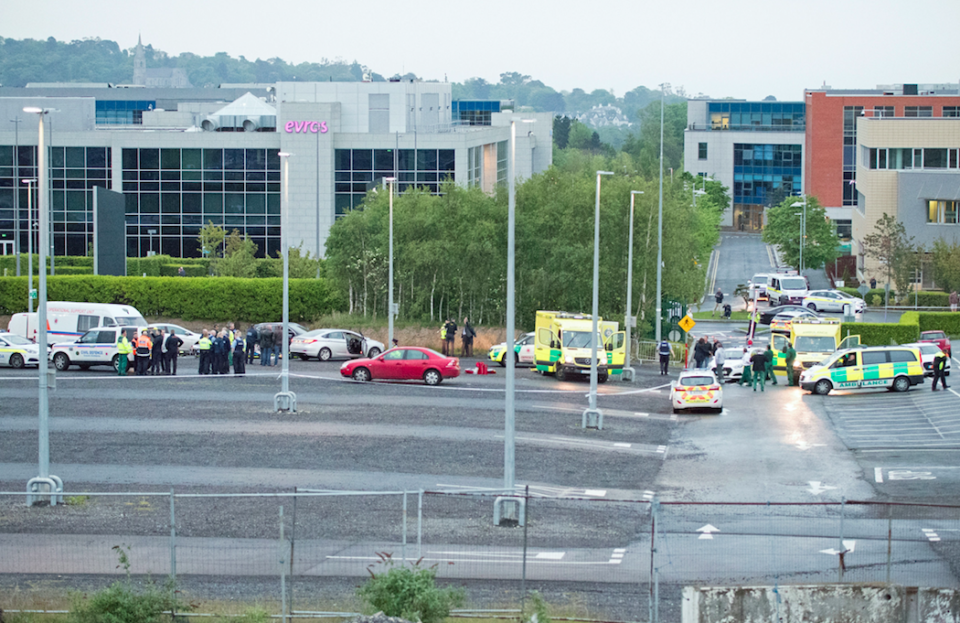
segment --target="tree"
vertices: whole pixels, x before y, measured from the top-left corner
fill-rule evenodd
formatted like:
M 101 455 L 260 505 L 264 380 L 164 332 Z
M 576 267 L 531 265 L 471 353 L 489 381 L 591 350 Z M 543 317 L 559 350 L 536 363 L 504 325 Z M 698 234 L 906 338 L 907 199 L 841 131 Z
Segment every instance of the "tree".
M 893 281 L 897 292 L 901 297 L 906 293 L 909 287 L 917 261 L 917 248 L 912 237 L 907 236 L 905 226 L 893 216 L 884 213 L 875 225 L 874 232 L 864 237 L 861 245 L 866 256 L 879 262 L 884 270 L 887 284 Z
M 219 276 L 249 278 L 256 277 L 257 265 L 255 256 L 258 246 L 250 239 L 240 234 L 235 228 L 226 239 L 225 244 L 224 257 L 216 262 L 214 268 L 215 274 Z
M 787 197 L 780 204 L 766 209 L 767 223 L 763 231 L 763 241 L 777 247 L 781 255 L 788 265 L 799 268 L 801 232 L 801 218 L 805 208 L 792 205 L 799 201 L 799 197 Z M 826 213 L 815 197 L 808 197 L 806 204 L 806 213 L 805 236 L 803 240 L 803 268 L 818 269 L 835 260 L 839 253 L 840 241 L 833 225 L 826 217 Z
M 198 240 L 201 246 L 201 252 L 204 257 L 209 257 L 214 260 L 223 256 L 222 249 L 226 236 L 226 231 L 220 226 L 214 225 L 212 221 L 208 221 L 209 224 L 202 226 Z
M 554 117 L 553 126 L 554 144 L 559 149 L 565 149 L 568 144 L 571 125 L 572 120 L 568 117 L 558 115 Z
M 932 259 L 934 270 L 935 282 L 937 286 L 947 292 L 960 290 L 960 242 L 949 242 L 941 238 L 933 242 L 932 253 Z

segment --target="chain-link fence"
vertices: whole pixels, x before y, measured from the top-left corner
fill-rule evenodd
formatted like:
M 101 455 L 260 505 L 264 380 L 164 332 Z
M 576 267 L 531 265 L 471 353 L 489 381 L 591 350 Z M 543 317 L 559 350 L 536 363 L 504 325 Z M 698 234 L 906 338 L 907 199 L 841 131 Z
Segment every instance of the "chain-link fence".
M 957 587 L 960 558 L 960 506 L 860 502 L 796 503 L 687 503 L 655 500 L 609 500 L 601 490 L 569 498 L 569 492 L 539 487 L 513 497 L 525 503 L 525 522 L 494 526 L 494 492 L 484 490 L 385 492 L 309 491 L 230 494 L 155 492 L 65 494 L 66 505 L 26 507 L 23 493 L 0 493 L 0 582 L 58 576 L 82 582 L 85 590 L 105 586 L 128 572 L 118 555 L 124 551 L 132 576 L 175 577 L 185 594 L 208 599 L 254 601 L 297 616 L 325 616 L 355 612 L 362 607 L 354 593 L 367 576 L 394 564 L 435 568 L 439 583 L 465 587 L 472 615 L 519 617 L 531 589 L 541 592 L 558 617 L 613 621 L 679 621 L 682 587 L 840 583 L 886 583 L 926 587 Z

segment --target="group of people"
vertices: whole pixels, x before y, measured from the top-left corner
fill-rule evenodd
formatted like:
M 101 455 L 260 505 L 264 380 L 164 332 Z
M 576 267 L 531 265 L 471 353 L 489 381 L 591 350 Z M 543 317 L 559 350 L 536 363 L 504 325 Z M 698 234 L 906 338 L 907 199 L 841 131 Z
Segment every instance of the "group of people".
M 713 372 L 719 376 L 722 375 L 722 370 L 726 359 L 726 355 L 722 343 L 715 339 L 712 343 L 706 338 L 702 336 L 694 346 L 694 356 L 695 368 L 700 369 L 708 369 L 712 357 L 714 363 Z
M 198 374 L 202 375 L 219 374 L 229 374 L 232 365 L 235 374 L 245 374 L 246 354 L 246 344 L 244 340 L 242 331 L 234 326 L 234 323 L 229 323 L 228 327 L 222 329 L 217 326 L 212 330 L 203 329 L 201 337 L 197 344 L 199 356 L 199 365 Z
M 246 361 L 252 361 L 256 352 L 259 345 L 260 361 L 261 366 L 275 366 L 279 363 L 282 346 L 282 339 L 278 332 L 270 324 L 263 324 L 259 330 L 256 326 L 251 326 L 246 333 Z M 282 332 L 282 328 L 278 331 Z
M 144 329 L 132 343 L 127 337 L 125 333 L 121 331 L 117 342 L 118 358 L 118 372 L 120 376 L 125 376 L 128 371 L 130 359 L 133 358 L 135 374 L 140 376 L 151 375 L 176 375 L 179 350 L 183 343 L 182 339 L 172 332 L 167 334 L 161 329 L 150 331 Z
M 774 370 L 775 353 L 769 344 L 765 350 L 751 353 L 750 349 L 746 347 L 743 350 L 743 370 L 738 385 L 752 386 L 755 392 L 759 386 L 761 392 L 765 391 L 765 385 L 768 380 L 774 385 L 779 385 Z M 796 350 L 788 343 L 782 352 L 785 359 L 785 366 L 787 374 L 787 385 L 794 386 L 793 366 L 796 356 Z
M 442 350 L 442 354 L 449 357 L 454 356 L 455 350 L 455 338 L 457 333 L 458 327 L 456 323 L 452 318 L 448 318 L 440 329 Z M 466 357 L 473 357 L 473 341 L 476 336 L 476 332 L 469 322 L 466 316 L 463 320 L 463 326 L 461 332 L 461 356 Z

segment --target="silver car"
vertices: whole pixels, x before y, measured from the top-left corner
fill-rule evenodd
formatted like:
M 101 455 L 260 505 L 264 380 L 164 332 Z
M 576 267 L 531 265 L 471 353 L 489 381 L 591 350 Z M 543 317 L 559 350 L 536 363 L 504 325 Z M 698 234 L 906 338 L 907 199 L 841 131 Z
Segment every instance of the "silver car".
M 361 357 L 374 358 L 384 350 L 384 344 L 353 331 L 336 329 L 318 329 L 295 336 L 292 340 L 289 347 L 291 356 L 297 355 L 302 359 L 316 358 L 323 362 L 336 358 L 357 358 Z

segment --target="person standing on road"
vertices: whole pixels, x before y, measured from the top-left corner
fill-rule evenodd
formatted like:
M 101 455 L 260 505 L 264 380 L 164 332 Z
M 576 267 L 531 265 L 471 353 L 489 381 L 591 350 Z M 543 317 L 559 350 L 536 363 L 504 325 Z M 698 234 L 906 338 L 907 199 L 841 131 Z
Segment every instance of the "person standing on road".
M 946 375 L 945 370 L 947 359 L 946 355 L 941 351 L 939 354 L 935 356 L 933 363 L 933 373 L 934 371 L 932 391 L 937 391 L 937 385 L 939 381 L 942 385 L 944 390 L 947 390 L 946 379 Z
M 738 382 L 738 386 L 746 385 L 752 387 L 751 361 L 749 351 L 746 347 L 743 349 L 742 362 L 742 371 L 740 380 Z
M 253 362 L 256 347 L 258 340 L 258 332 L 255 325 L 251 325 L 246 332 L 246 353 L 245 362 Z
M 788 386 L 795 386 L 794 369 L 794 363 L 797 355 L 796 351 L 788 341 L 782 353 L 785 358 L 786 371 L 787 375 Z
M 462 357 L 473 357 L 473 343 L 476 333 L 472 326 L 470 325 L 467 317 L 465 317 L 463 321 L 462 336 Z
M 665 339 L 663 339 L 658 346 L 658 351 L 660 367 L 660 375 L 667 375 L 671 350 L 669 342 Z
M 207 329 L 203 329 L 201 338 L 197 344 L 199 364 L 198 375 L 204 375 L 209 373 L 208 369 L 209 363 L 210 351 L 212 344 L 211 340 L 209 338 L 209 333 Z
M 150 364 L 150 375 L 157 375 L 161 374 L 163 367 L 164 354 L 163 353 L 164 340 L 165 336 L 163 331 L 160 330 L 152 335 L 152 343 L 153 341 Z
M 717 341 L 714 346 L 714 366 L 713 370 L 718 380 L 723 380 L 723 369 L 725 361 L 725 351 L 721 343 Z
M 147 375 L 148 370 L 149 360 L 152 349 L 152 342 L 149 337 L 146 328 L 141 333 L 137 340 L 136 347 L 136 375 L 141 376 Z
M 455 321 L 451 318 L 447 320 L 445 325 L 446 329 L 445 337 L 446 345 L 446 353 L 448 357 L 453 357 L 455 353 L 454 342 L 458 327 Z
M 958 295 L 957 291 L 953 290 L 949 296 L 949 300 L 950 308 L 951 312 L 956 312 L 958 308 L 958 303 L 960 303 L 960 295 Z
M 266 366 L 270 365 L 270 359 L 272 355 L 273 345 L 273 334 L 269 325 L 264 325 L 259 332 L 260 362 L 262 366 Z
M 164 368 L 165 374 L 172 375 L 176 375 L 179 351 L 180 348 L 183 344 L 183 340 L 172 331 L 166 338 L 166 356 Z
M 722 312 L 722 308 L 724 297 L 721 288 L 718 287 L 715 296 L 715 305 L 714 309 L 711 314 L 711 317 L 713 317 L 718 309 Z
M 778 385 L 774 370 L 774 360 L 775 356 L 771 346 L 768 344 L 764 355 L 766 359 L 765 376 L 765 380 L 769 380 L 774 385 Z
M 133 348 L 131 344 L 124 333 L 121 330 L 120 336 L 117 342 L 118 358 L 118 370 L 119 376 L 126 376 L 128 365 L 128 356 L 133 353 Z
M 701 369 L 706 365 L 705 361 L 710 358 L 708 353 L 709 347 L 707 346 L 705 338 L 701 337 L 697 342 L 694 349 L 694 360 L 696 369 Z
M 234 374 L 241 375 L 245 374 L 245 349 L 244 340 L 239 329 L 234 332 L 235 334 L 233 345 L 233 362 Z
M 764 390 L 766 373 L 767 361 L 766 353 L 762 351 L 757 351 L 751 358 L 753 381 L 753 391 L 756 391 L 758 383 L 762 393 Z

